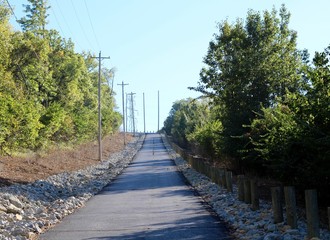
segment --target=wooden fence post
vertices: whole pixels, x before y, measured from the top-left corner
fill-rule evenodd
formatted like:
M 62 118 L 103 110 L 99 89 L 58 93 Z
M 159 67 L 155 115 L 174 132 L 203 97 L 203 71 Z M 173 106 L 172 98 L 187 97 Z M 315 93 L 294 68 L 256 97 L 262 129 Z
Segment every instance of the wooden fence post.
M 232 173 L 231 171 L 227 171 L 226 174 L 226 187 L 228 192 L 233 192 L 232 177 Z
M 238 175 L 237 185 L 238 187 L 238 198 L 240 201 L 244 201 L 244 175 Z
M 208 178 L 209 176 L 209 171 L 210 173 L 209 169 L 209 166 L 206 162 L 205 165 L 205 174 Z
M 295 188 L 292 186 L 285 186 L 284 189 L 285 200 L 286 208 L 287 224 L 293 228 L 294 229 L 298 228 L 297 227 L 297 212 L 296 203 Z
M 202 173 L 202 169 L 201 171 L 202 167 L 202 162 L 199 158 L 197 164 L 197 169 L 196 170 L 200 173 Z
M 195 159 L 192 155 L 191 157 L 191 164 L 192 168 L 196 170 Z
M 248 178 L 244 178 L 244 202 L 248 204 L 251 204 L 251 189 L 250 180 Z
M 182 157 L 183 159 L 187 159 L 187 153 L 182 149 L 181 148 Z
M 216 167 L 212 166 L 211 167 L 211 178 L 213 183 L 216 183 Z
M 216 171 L 216 175 L 217 181 L 215 182 L 219 185 L 217 186 L 221 186 L 222 182 L 220 181 L 222 180 L 221 177 L 221 169 L 218 169 L 217 167 Z
M 250 180 L 251 196 L 252 207 L 252 211 L 253 209 L 254 211 L 259 209 L 259 195 L 257 181 L 255 179 L 251 179 L 253 180 Z
M 278 223 L 283 222 L 283 214 L 281 198 L 281 191 L 280 187 L 273 187 L 271 188 L 272 202 L 272 207 L 274 219 L 274 223 Z
M 207 173 L 206 169 L 206 165 L 204 161 L 202 161 L 202 166 L 201 164 L 202 169 L 201 167 L 201 173 L 205 175 L 206 175 L 206 171 Z
M 198 161 L 198 172 L 201 173 L 202 173 L 202 162 L 200 158 Z
M 189 153 L 188 158 L 188 162 L 192 167 L 193 165 L 193 155 L 190 155 Z
M 212 167 L 211 166 L 207 164 L 206 166 L 207 172 L 207 176 L 212 182 Z
M 317 192 L 314 188 L 309 190 L 305 190 L 306 213 L 307 223 L 307 232 L 308 238 L 318 237 L 320 236 L 319 225 L 318 205 L 317 198 Z
M 222 184 L 222 185 L 225 189 L 227 185 L 226 182 L 226 170 L 223 169 L 221 174 Z

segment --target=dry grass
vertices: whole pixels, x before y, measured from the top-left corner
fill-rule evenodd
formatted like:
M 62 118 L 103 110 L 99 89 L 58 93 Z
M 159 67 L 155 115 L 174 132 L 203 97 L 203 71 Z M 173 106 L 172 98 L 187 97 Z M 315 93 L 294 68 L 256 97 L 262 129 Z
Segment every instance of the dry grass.
M 34 153 L 26 154 L 23 156 L 14 157 L 0 156 L 0 186 L 9 185 L 15 183 L 28 183 L 40 179 L 44 179 L 51 175 L 57 174 L 58 173 L 72 171 L 82 169 L 88 166 L 97 164 L 99 162 L 98 155 L 98 143 L 95 141 L 78 146 L 73 149 L 61 147 L 54 147 L 54 149 L 50 150 L 46 153 Z M 103 149 L 102 154 L 102 158 L 103 160 L 107 159 L 110 154 L 122 150 L 124 146 L 123 143 L 123 134 L 117 133 L 115 134 L 104 138 L 102 142 Z M 127 140 L 130 141 L 133 136 L 126 135 Z

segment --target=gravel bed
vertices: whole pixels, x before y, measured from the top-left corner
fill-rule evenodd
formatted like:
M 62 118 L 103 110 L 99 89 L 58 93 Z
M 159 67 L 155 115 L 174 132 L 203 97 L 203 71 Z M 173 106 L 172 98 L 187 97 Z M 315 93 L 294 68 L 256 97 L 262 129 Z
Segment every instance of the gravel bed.
M 307 227 L 305 219 L 298 219 L 298 229 L 293 229 L 284 223 L 274 224 L 271 206 L 271 202 L 260 200 L 260 210 L 254 211 L 251 209 L 251 205 L 245 203 L 238 200 L 237 186 L 233 185 L 233 193 L 229 193 L 226 189 L 220 187 L 204 175 L 199 173 L 190 167 L 191 166 L 172 149 L 163 136 L 163 141 L 165 144 L 169 153 L 175 162 L 179 171 L 181 171 L 190 184 L 197 190 L 200 195 L 212 208 L 227 225 L 230 229 L 234 238 L 245 240 L 249 239 L 256 240 L 307 240 Z M 311 238 L 314 240 L 319 239 L 326 240 L 330 240 L 330 231 L 324 229 L 320 229 L 320 238 Z
M 127 167 L 143 144 L 144 136 L 140 136 L 126 146 L 125 150 L 111 155 L 109 159 L 97 165 L 73 172 L 68 172 L 51 176 L 44 180 L 39 180 L 27 185 L 17 184 L 7 187 L 0 188 L 0 239 L 37 239 L 40 234 L 61 221 L 67 215 L 72 213 L 77 209 L 85 205 L 86 201 L 100 191 Z M 272 218 L 271 203 L 260 200 L 260 210 L 252 211 L 250 205 L 237 200 L 237 187 L 234 185 L 234 192 L 230 193 L 212 182 L 205 176 L 192 169 L 188 163 L 172 150 L 165 140 L 163 140 L 178 168 L 201 196 L 213 209 L 224 222 L 230 227 L 233 237 L 237 239 L 270 240 L 300 240 L 307 239 L 307 227 L 304 219 L 298 219 L 298 229 L 292 229 L 284 223 L 274 224 Z M 321 240 L 330 240 L 330 231 L 321 228 Z
M 28 185 L 17 184 L 0 188 L 0 239 L 18 239 L 37 239 L 40 234 L 61 221 L 61 219 L 67 215 L 72 213 L 77 209 L 85 205 L 86 201 L 103 189 L 103 187 L 110 183 L 133 159 L 135 155 L 142 145 L 144 140 L 144 135 L 136 138 L 126 146 L 125 150 L 112 154 L 108 160 L 104 161 L 97 165 L 91 166 L 81 170 L 72 172 L 66 172 L 51 176 L 44 180 L 38 180 Z

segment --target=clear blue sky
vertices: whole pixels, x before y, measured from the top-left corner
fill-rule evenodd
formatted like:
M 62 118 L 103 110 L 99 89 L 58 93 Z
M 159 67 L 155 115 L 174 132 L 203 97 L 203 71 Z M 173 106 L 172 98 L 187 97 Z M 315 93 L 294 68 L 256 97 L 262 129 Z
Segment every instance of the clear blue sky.
M 208 47 L 209 42 L 217 31 L 216 24 L 226 19 L 233 23 L 237 18 L 245 18 L 249 9 L 260 11 L 271 10 L 274 5 L 278 10 L 283 2 L 291 13 L 290 27 L 298 32 L 298 48 L 302 49 L 307 48 L 312 56 L 315 51 L 323 51 L 330 43 L 330 0 L 304 0 L 277 1 L 267 0 L 235 0 L 231 1 L 225 0 L 48 0 L 49 6 L 49 27 L 58 30 L 63 37 L 72 39 L 75 44 L 77 52 L 89 51 L 97 55 L 101 50 L 103 56 L 110 56 L 111 60 L 105 60 L 101 63 L 108 68 L 116 67 L 117 71 L 115 76 L 114 89 L 117 94 L 116 99 L 118 107 L 118 111 L 122 112 L 121 95 L 121 87 L 117 85 L 123 81 L 129 85 L 125 87 L 125 92 L 134 92 L 137 121 L 137 129 L 143 132 L 143 93 L 145 93 L 146 105 L 146 131 L 157 131 L 157 91 L 160 90 L 160 129 L 171 108 L 173 102 L 180 99 L 200 96 L 196 92 L 188 90 L 188 86 L 196 86 L 199 79 L 199 72 L 203 65 L 202 61 Z M 24 15 L 22 5 L 29 3 L 25 0 L 9 0 L 10 4 L 14 6 L 15 15 L 20 18 Z

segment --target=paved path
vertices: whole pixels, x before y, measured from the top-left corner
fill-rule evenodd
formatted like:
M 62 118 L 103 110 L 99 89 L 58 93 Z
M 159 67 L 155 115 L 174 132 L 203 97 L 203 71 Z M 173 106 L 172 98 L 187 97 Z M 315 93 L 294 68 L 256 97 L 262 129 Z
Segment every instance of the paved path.
M 75 213 L 67 217 L 58 225 L 44 234 L 39 238 L 49 240 L 54 239 L 58 240 L 93 239 L 177 239 L 228 239 L 225 229 L 218 219 L 208 212 L 198 196 L 195 196 L 194 192 L 185 185 L 183 177 L 177 172 L 173 162 L 169 157 L 158 134 L 148 134 L 145 142 L 132 164 L 112 183 L 104 188 L 102 192 L 87 202 L 86 207 L 80 209 Z

